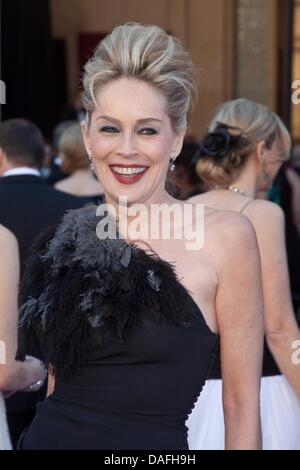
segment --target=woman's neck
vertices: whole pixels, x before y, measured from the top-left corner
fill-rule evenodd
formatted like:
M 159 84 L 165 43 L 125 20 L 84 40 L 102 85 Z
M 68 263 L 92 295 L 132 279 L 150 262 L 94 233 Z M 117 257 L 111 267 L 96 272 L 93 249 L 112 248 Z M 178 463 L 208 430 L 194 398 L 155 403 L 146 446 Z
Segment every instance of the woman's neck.
M 133 203 L 128 203 L 125 198 L 117 201 L 109 196 L 111 195 L 105 195 L 105 199 L 106 203 L 112 206 L 111 215 L 117 218 L 121 233 L 122 231 L 122 222 L 127 226 L 135 221 L 136 225 L 140 225 L 142 230 L 143 223 L 149 229 L 154 221 L 152 219 L 153 211 L 157 210 L 159 205 L 165 204 L 163 205 L 181 204 L 181 202 L 175 199 L 167 193 L 165 190 L 155 192 L 148 198 L 144 200 L 136 201 Z
M 246 197 L 254 199 L 255 197 L 256 191 L 256 187 L 255 182 L 253 185 L 253 181 L 251 181 L 245 178 L 237 178 L 237 179 L 227 186 L 227 188 L 240 194 Z
M 127 201 L 127 208 L 133 207 L 138 204 L 141 209 L 143 205 L 145 210 L 145 211 L 150 210 L 152 205 L 162 204 L 166 204 L 170 205 L 176 203 L 181 202 L 171 196 L 166 190 L 161 191 L 153 192 L 150 197 L 136 201 L 132 203 Z M 105 194 L 105 199 L 107 204 L 112 205 L 115 211 L 118 212 L 120 204 L 123 205 L 125 204 L 126 198 L 120 199 L 123 197 L 120 195 L 118 200 L 117 200 L 109 195 L 110 194 Z
M 79 169 L 75 171 L 72 175 L 72 176 L 76 177 L 80 177 L 93 178 L 93 175 L 90 169 L 88 168 L 86 169 Z
M 258 183 L 257 178 L 257 174 L 256 169 L 254 165 L 248 164 L 242 170 L 240 174 L 230 185 L 230 189 L 231 189 L 250 198 L 255 198 L 257 190 Z

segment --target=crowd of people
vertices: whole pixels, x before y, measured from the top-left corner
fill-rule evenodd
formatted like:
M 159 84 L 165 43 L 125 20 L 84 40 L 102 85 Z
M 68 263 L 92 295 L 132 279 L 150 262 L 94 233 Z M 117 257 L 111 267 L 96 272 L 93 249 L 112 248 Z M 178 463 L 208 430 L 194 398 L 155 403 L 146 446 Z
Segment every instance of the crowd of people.
M 38 126 L 24 119 L 11 119 L 0 123 L 0 398 L 0 449 L 48 450 L 71 449 L 161 450 L 244 449 L 300 449 L 300 336 L 299 325 L 300 297 L 299 223 L 300 183 L 297 147 L 292 151 L 291 136 L 280 118 L 267 107 L 243 97 L 220 105 L 203 136 L 187 137 L 188 117 L 196 88 L 194 64 L 181 42 L 158 27 L 131 23 L 116 27 L 97 47 L 84 69 L 81 119 L 64 121 L 54 129 L 52 146 L 46 145 Z M 204 242 L 195 249 L 190 246 L 194 226 Z

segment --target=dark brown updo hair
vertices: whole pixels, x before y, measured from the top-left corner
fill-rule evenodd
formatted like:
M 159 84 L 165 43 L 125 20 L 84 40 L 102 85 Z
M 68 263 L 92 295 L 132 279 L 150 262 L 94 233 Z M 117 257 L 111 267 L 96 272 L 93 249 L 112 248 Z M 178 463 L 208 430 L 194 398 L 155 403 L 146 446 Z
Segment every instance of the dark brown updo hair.
M 264 141 L 269 150 L 277 140 L 287 160 L 289 156 L 291 143 L 289 134 L 281 119 L 267 107 L 253 101 L 241 98 L 222 104 L 211 121 L 207 132 L 200 144 L 196 166 L 196 170 L 199 176 L 207 183 L 227 186 L 231 184 L 237 177 L 245 164 L 248 158 L 256 149 L 259 143 Z

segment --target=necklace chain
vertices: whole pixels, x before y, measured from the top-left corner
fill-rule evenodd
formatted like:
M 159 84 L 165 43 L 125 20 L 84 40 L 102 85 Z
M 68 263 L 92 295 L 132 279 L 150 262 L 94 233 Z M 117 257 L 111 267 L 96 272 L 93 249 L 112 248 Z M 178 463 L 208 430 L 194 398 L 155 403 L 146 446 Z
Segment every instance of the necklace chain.
M 236 192 L 242 195 L 247 197 L 246 193 L 237 187 L 230 185 L 226 188 L 234 192 Z
M 230 185 L 226 186 L 215 185 L 213 188 L 214 189 L 227 189 L 234 192 L 238 193 L 246 197 L 249 197 L 246 193 L 237 187 L 235 186 Z

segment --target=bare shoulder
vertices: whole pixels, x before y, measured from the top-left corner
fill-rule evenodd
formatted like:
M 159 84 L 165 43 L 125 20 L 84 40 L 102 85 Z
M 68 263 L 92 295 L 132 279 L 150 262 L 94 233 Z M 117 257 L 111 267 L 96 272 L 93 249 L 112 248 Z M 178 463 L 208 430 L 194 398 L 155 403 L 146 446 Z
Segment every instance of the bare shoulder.
M 255 213 L 259 215 L 268 215 L 272 217 L 278 218 L 280 219 L 284 214 L 282 208 L 277 204 L 273 202 L 262 199 L 257 199 L 253 201 L 248 205 L 247 209 L 247 213 Z
M 277 228 L 281 230 L 284 227 L 285 219 L 284 213 L 281 207 L 273 202 L 260 199 L 257 199 L 248 205 L 246 212 L 247 217 L 251 220 L 258 234 L 260 230 L 267 231 L 273 231 Z
M 12 232 L 2 225 L 0 223 L 0 247 L 2 250 L 12 248 L 17 245 L 17 241 L 15 236 Z
M 206 216 L 205 229 L 204 246 L 212 256 L 218 272 L 235 261 L 236 264 L 241 263 L 252 253 L 258 256 L 258 244 L 255 230 L 250 220 L 244 215 L 234 211 L 224 210 L 215 210 L 208 212 Z
M 210 210 L 207 214 L 207 226 L 211 233 L 209 234 L 215 233 L 216 238 L 223 240 L 224 243 L 234 241 L 239 238 L 250 241 L 254 239 L 255 241 L 255 230 L 251 221 L 243 214 L 234 211 L 226 210 Z
M 203 199 L 202 195 L 201 194 L 197 194 L 197 195 L 190 197 L 187 201 L 187 202 L 194 203 L 202 203 Z
M 203 210 L 204 217 L 203 221 L 204 227 L 204 232 L 205 246 L 210 248 L 212 244 L 216 250 L 220 245 L 222 252 L 225 246 L 229 247 L 236 244 L 237 240 L 252 243 L 257 243 L 255 230 L 251 221 L 247 216 L 236 211 L 212 208 L 203 202 L 200 195 L 188 200 L 190 202 L 203 205 L 204 211 Z

